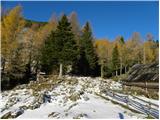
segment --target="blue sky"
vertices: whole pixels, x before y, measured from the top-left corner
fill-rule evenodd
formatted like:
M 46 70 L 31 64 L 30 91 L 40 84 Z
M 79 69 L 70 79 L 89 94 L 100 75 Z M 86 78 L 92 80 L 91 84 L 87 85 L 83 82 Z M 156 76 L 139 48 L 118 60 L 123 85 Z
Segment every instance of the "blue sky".
M 23 7 L 23 13 L 25 18 L 38 21 L 46 21 L 50 18 L 53 13 L 56 13 L 56 15 L 61 15 L 59 14 L 64 13 L 68 15 L 73 11 L 74 11 L 78 14 L 78 18 L 81 26 L 83 26 L 87 20 L 88 21 L 90 22 L 92 27 L 94 37 L 99 38 L 108 38 L 109 40 L 113 40 L 119 35 L 120 35 L 124 36 L 125 40 L 126 40 L 131 37 L 132 33 L 135 32 L 139 32 L 141 35 L 142 39 L 145 39 L 147 33 L 151 33 L 154 37 L 155 40 L 159 39 L 159 31 L 158 6 L 158 1 L 152 1 L 140 2 L 136 1 L 132 2 L 115 2 L 103 1 L 99 2 L 93 1 L 95 2 L 85 1 L 72 1 L 68 2 L 62 1 L 64 2 L 54 1 L 14 1 L 6 2 L 2 1 L 2 6 L 5 10 L 7 8 L 11 8 L 19 4 Z

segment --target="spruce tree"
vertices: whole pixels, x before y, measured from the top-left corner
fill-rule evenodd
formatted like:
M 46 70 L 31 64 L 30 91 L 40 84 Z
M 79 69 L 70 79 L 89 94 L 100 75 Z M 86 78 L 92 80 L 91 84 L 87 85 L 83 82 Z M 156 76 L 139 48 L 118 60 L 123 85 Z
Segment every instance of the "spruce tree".
M 113 48 L 112 57 L 112 64 L 113 70 L 117 71 L 116 72 L 116 77 L 118 73 L 117 72 L 118 69 L 120 64 L 119 55 L 118 49 L 117 45 Z
M 93 40 L 92 33 L 89 23 L 90 22 L 87 22 L 83 29 L 83 33 L 81 39 L 81 45 L 80 52 L 83 53 L 81 57 L 83 57 L 88 61 L 83 63 L 87 64 L 83 66 L 85 75 L 90 74 L 95 74 L 94 71 L 95 73 L 94 69 L 95 70 L 98 64 L 97 60 L 98 58 L 96 55 L 93 44 Z M 84 59 L 83 60 L 84 62 Z
M 41 67 L 42 71 L 45 71 L 48 75 L 51 71 L 52 73 L 53 66 L 55 70 L 55 66 L 57 65 L 57 54 L 55 50 L 56 50 L 54 43 L 55 41 L 55 32 L 52 31 L 50 35 L 46 38 L 44 45 L 41 51 Z
M 62 75 L 63 65 L 72 65 L 75 60 L 76 60 L 77 54 L 77 48 L 76 43 L 74 37 L 74 35 L 71 30 L 71 26 L 70 23 L 69 23 L 66 15 L 63 15 L 61 19 L 58 24 L 55 34 L 56 34 L 55 43 L 58 61 L 60 65 L 59 79 L 60 77 L 61 79 Z
M 67 18 L 66 15 L 63 15 L 61 19 L 58 23 L 57 29 L 51 33 L 47 39 L 46 39 L 44 47 L 42 50 L 42 55 L 41 62 L 43 70 L 48 71 L 46 72 L 51 72 L 53 68 L 54 67 L 52 66 L 57 67 L 57 65 L 60 65 L 59 76 L 61 79 L 63 71 L 63 66 L 72 65 L 75 60 L 76 60 L 77 54 L 77 48 L 76 43 L 74 38 L 74 34 L 72 33 L 70 23 L 69 23 Z

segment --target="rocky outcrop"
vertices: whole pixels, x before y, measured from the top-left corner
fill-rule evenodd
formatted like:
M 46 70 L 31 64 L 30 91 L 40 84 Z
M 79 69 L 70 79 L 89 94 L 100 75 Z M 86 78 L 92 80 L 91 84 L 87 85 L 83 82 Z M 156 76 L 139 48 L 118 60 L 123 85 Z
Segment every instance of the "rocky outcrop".
M 125 80 L 125 81 L 130 82 L 145 82 L 143 81 L 152 82 L 158 82 L 159 80 L 159 64 L 157 63 L 154 63 L 150 64 L 137 64 L 133 66 L 130 70 L 128 74 L 128 76 Z

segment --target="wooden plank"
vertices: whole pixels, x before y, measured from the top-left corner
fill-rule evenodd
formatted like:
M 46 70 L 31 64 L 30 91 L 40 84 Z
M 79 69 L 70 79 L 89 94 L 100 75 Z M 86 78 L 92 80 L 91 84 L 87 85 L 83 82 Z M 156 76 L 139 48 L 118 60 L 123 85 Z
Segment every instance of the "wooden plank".
M 129 86 L 133 86 L 146 88 L 155 89 L 159 89 L 159 83 L 149 82 L 147 82 L 147 84 L 144 82 L 122 82 L 123 85 Z
M 158 107 L 160 106 L 151 102 L 146 101 L 135 96 L 131 96 L 134 98 L 144 102 L 148 104 L 150 104 L 156 107 Z

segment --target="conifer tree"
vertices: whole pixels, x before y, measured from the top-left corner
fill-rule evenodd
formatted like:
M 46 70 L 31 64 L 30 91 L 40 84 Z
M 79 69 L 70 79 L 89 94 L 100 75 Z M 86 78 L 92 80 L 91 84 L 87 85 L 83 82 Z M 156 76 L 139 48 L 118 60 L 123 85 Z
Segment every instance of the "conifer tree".
M 58 23 L 57 28 L 55 31 L 56 32 L 52 32 L 45 42 L 45 46 L 43 50 L 42 51 L 42 66 L 44 66 L 43 68 L 45 69 L 45 66 L 47 66 L 46 68 L 49 68 L 48 71 L 51 71 L 53 66 L 58 64 L 60 65 L 59 74 L 59 78 L 61 78 L 63 73 L 63 66 L 66 65 L 72 65 L 75 60 L 77 56 L 77 48 L 76 43 L 74 37 L 74 35 L 71 30 L 71 26 L 67 19 L 66 15 L 63 15 L 61 19 Z
M 57 56 L 59 64 L 60 64 L 59 78 L 61 78 L 63 73 L 62 71 L 63 69 L 63 65 L 72 65 L 76 58 L 77 52 L 77 48 L 76 43 L 74 37 L 74 35 L 71 30 L 72 28 L 71 29 L 71 24 L 69 23 L 66 15 L 63 15 L 61 19 L 58 24 L 56 32 L 56 36 L 55 43 L 56 43 L 58 47 L 57 51 L 56 51 L 58 56 Z
M 53 68 L 55 70 L 57 63 L 57 58 L 56 53 L 55 42 L 54 44 L 55 40 L 55 33 L 53 30 L 50 35 L 47 37 L 45 41 L 44 46 L 41 51 L 42 55 L 41 56 L 41 67 L 42 67 L 41 69 L 47 73 L 48 73 L 52 72 Z
M 97 63 L 98 59 L 95 52 L 93 44 L 93 40 L 92 33 L 89 23 L 90 22 L 87 22 L 83 29 L 83 33 L 82 35 L 81 42 L 82 48 L 81 46 L 82 51 L 84 50 L 85 55 L 89 68 L 83 68 L 86 69 L 86 72 L 93 74 L 94 71 L 97 66 L 98 62 Z

